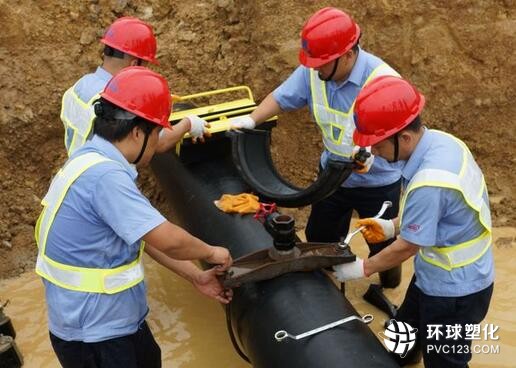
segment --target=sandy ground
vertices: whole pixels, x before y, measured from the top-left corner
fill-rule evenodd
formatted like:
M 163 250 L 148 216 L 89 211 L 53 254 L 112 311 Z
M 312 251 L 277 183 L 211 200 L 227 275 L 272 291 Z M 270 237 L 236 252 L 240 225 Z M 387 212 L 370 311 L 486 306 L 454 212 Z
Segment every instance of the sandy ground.
M 148 318 L 149 324 L 163 351 L 163 367 L 186 368 L 210 367 L 217 368 L 245 368 L 249 367 L 233 350 L 226 330 L 224 313 L 219 304 L 203 298 L 187 283 L 148 258 L 145 266 L 149 292 L 148 297 L 151 311 Z M 38 277 L 32 272 L 23 274 L 16 278 L 0 281 L 0 288 L 4 297 L 10 299 L 11 303 L 5 311 L 12 319 L 18 335 L 16 341 L 25 359 L 25 367 L 57 367 L 58 363 L 50 346 L 47 329 L 43 286 Z M 498 326 L 499 341 L 475 342 L 476 344 L 499 345 L 500 350 L 499 354 L 478 354 L 473 357 L 470 367 L 488 367 L 505 368 L 514 367 L 513 357 L 516 353 L 516 322 L 513 315 L 513 301 L 516 296 L 513 286 L 512 261 L 516 255 L 516 229 L 506 228 L 495 228 L 494 252 L 496 263 L 497 280 L 491 306 L 487 317 L 483 322 Z M 363 301 L 362 297 L 370 282 L 378 282 L 377 277 L 373 276 L 368 280 L 358 280 L 346 284 L 346 296 L 356 308 L 360 314 L 371 313 L 375 318 L 369 326 L 377 333 L 382 331 L 386 315 L 374 307 Z M 392 302 L 399 305 L 402 301 L 413 271 L 412 261 L 404 263 L 402 284 L 394 290 L 387 290 L 386 294 Z M 357 237 L 353 240 L 352 248 L 357 254 L 363 257 L 367 255 L 367 248 L 362 239 Z M 423 367 L 421 363 L 413 367 Z

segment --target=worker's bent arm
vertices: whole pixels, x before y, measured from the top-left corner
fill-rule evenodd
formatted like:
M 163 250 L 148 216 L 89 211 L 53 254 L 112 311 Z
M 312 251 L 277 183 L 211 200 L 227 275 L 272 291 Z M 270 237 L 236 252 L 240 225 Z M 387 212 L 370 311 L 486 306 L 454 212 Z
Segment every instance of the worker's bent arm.
M 168 221 L 166 221 L 149 232 L 142 238 L 145 242 L 150 244 L 158 250 L 175 259 L 180 260 L 187 260 L 206 259 L 212 257 L 214 250 L 211 246 L 199 239 L 193 236 L 178 226 Z
M 149 244 L 146 243 L 145 250 L 152 258 L 163 266 L 177 274 L 188 281 L 202 294 L 225 304 L 230 302 L 233 294 L 231 290 L 226 290 L 218 279 L 218 275 L 222 275 L 223 270 L 217 267 L 204 271 L 191 261 L 185 261 L 172 259 L 164 253 L 158 250 Z
M 151 245 L 147 243 L 145 247 L 145 252 L 150 256 L 157 262 L 168 269 L 174 272 L 188 281 L 193 283 L 196 277 L 202 272 L 197 265 L 196 265 L 191 261 L 177 260 L 172 258 L 168 256 Z
M 250 115 L 257 125 L 262 123 L 268 119 L 280 113 L 282 110 L 280 106 L 274 97 L 272 92 L 258 105 L 258 106 Z
M 184 118 L 177 124 L 172 127 L 172 129 L 163 129 L 160 135 L 156 149 L 156 153 L 162 153 L 167 151 L 176 145 L 190 129 L 190 122 L 188 118 Z
M 375 273 L 390 269 L 400 264 L 417 253 L 420 247 L 399 237 L 395 242 L 394 242 L 372 257 L 365 260 L 364 263 L 364 272 L 367 277 Z

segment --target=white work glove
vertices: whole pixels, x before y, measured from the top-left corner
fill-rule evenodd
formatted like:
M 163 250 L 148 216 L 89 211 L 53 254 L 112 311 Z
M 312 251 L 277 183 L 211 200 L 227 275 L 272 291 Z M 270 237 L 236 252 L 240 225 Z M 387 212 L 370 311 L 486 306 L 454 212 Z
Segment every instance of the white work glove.
M 334 271 L 334 275 L 338 281 L 343 282 L 350 280 L 357 279 L 365 277 L 364 266 L 364 262 L 361 258 L 357 257 L 354 262 L 341 264 L 333 266 Z
M 250 115 L 243 115 L 245 116 L 240 116 L 230 119 L 230 128 L 233 129 L 238 129 L 243 128 L 250 129 L 254 129 L 256 125 L 256 123 L 253 118 L 252 119 Z
M 373 244 L 382 242 L 395 237 L 395 228 L 394 224 L 392 220 L 379 219 L 371 218 L 366 218 L 357 220 L 355 227 L 359 227 L 364 226 L 365 228 L 361 230 L 362 233 L 367 242 Z
M 211 126 L 205 120 L 195 115 L 190 115 L 186 118 L 188 118 L 190 122 L 190 127 L 189 132 L 191 137 L 194 142 L 195 143 L 197 139 L 204 141 L 204 135 L 208 136 L 210 135 L 208 129 Z
M 368 172 L 373 164 L 374 160 L 374 156 L 371 152 L 371 146 L 364 147 L 365 151 L 364 150 L 360 151 L 361 147 L 359 146 L 354 146 L 352 153 L 352 158 L 354 162 L 354 171 L 357 173 L 363 174 Z M 365 156 L 370 155 L 367 157 Z

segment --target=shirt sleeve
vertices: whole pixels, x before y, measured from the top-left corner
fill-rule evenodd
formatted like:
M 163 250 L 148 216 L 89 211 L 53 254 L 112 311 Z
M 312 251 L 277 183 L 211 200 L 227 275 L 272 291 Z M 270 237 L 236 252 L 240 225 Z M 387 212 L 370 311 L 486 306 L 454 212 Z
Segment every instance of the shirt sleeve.
M 308 77 L 308 69 L 300 65 L 282 84 L 273 91 L 273 95 L 277 103 L 278 103 L 282 110 L 287 111 L 302 108 L 308 104 L 308 97 L 310 93 L 310 87 Z
M 438 227 L 439 219 L 443 217 L 445 197 L 444 188 L 430 187 L 421 187 L 411 191 L 406 200 L 402 215 L 402 221 L 400 225 L 400 234 L 401 238 L 407 241 L 420 246 L 433 246 L 437 245 Z
M 112 228 L 114 232 L 128 244 L 132 244 L 139 240 L 147 233 L 167 220 L 151 205 L 149 201 L 140 191 L 134 182 L 126 172 L 120 169 L 112 169 L 102 176 L 98 182 L 93 197 L 94 208 L 105 223 Z

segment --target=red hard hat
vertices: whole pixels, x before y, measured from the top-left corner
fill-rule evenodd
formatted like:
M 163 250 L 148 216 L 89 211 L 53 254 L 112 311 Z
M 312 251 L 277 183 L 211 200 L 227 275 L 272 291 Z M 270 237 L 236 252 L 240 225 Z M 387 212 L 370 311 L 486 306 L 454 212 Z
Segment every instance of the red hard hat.
M 123 69 L 110 80 L 101 94 L 101 97 L 119 107 L 134 114 L 158 125 L 165 127 L 169 127 L 169 118 L 171 111 L 171 96 L 167 82 L 163 76 L 144 67 L 136 66 L 132 66 Z
M 299 60 L 302 65 L 311 68 L 316 68 L 340 57 L 352 48 L 358 42 L 360 35 L 360 28 L 347 13 L 332 7 L 327 7 L 318 11 L 310 17 L 303 27 L 301 35 L 302 47 L 299 53 Z
M 353 137 L 355 144 L 363 147 L 373 145 L 389 137 L 402 130 L 414 120 L 422 112 L 425 102 L 425 98 L 415 87 L 405 80 L 398 77 L 390 76 L 382 76 L 375 79 L 365 86 L 358 95 L 354 107 L 354 119 L 356 128 Z
M 157 64 L 156 55 L 157 46 L 155 37 L 151 26 L 137 18 L 133 17 L 123 17 L 118 19 L 109 27 L 101 40 L 101 42 L 115 49 L 138 58 Z

